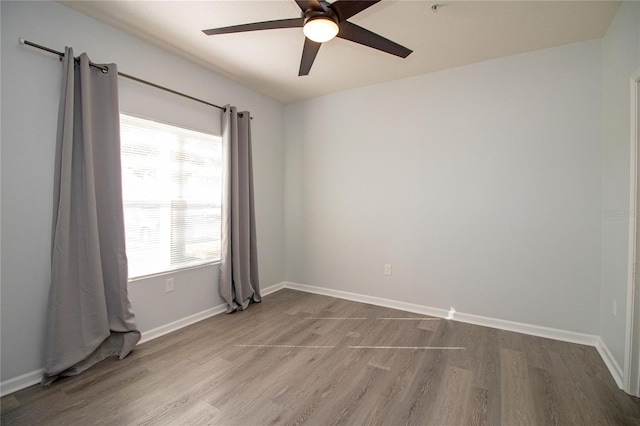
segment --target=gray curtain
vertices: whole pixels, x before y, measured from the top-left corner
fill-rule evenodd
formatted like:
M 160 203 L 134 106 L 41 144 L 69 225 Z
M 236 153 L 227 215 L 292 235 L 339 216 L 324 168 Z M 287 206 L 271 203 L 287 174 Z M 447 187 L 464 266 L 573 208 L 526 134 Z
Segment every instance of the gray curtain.
M 63 60 L 63 82 L 59 112 L 54 190 L 51 285 L 49 295 L 45 341 L 43 386 L 51 383 L 58 377 L 76 375 L 109 356 L 118 355 L 122 360 L 141 339 L 127 294 L 128 267 L 125 246 L 121 177 L 117 68 L 115 64 L 108 65 L 107 73 L 90 66 L 89 58 L 84 54 L 75 62 L 72 49 L 66 48 Z
M 258 271 L 252 163 L 251 130 L 251 121 L 249 112 L 237 112 L 236 108 L 227 105 L 222 116 L 223 166 L 221 262 L 220 269 L 220 294 L 228 305 L 227 313 L 246 309 L 250 302 L 261 302 Z

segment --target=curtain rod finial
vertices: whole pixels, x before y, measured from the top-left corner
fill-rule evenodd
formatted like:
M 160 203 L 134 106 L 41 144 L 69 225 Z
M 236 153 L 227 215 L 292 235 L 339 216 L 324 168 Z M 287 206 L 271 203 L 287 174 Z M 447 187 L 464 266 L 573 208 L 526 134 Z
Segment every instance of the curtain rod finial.
M 25 43 L 25 39 L 23 38 L 19 38 L 19 44 L 20 44 L 24 45 Z

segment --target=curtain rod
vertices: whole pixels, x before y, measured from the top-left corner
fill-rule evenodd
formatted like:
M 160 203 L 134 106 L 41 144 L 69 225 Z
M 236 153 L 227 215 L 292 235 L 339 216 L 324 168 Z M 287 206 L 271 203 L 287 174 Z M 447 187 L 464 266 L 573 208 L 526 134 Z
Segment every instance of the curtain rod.
M 225 108 L 203 100 L 174 90 L 139 78 L 122 72 L 118 72 L 118 75 L 125 78 L 165 91 L 197 102 L 225 111 Z M 62 58 L 64 57 L 64 53 L 29 41 L 19 37 L 19 43 L 37 48 L 57 55 Z M 109 68 L 91 63 L 90 66 L 100 69 L 105 72 L 109 69 Z

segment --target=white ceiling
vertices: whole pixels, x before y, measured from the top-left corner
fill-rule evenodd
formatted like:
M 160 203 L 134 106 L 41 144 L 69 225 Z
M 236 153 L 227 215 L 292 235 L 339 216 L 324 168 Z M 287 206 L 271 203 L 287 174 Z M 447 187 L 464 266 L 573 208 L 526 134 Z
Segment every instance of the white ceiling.
M 287 103 L 339 91 L 407 77 L 509 55 L 603 37 L 620 5 L 620 1 L 407 1 L 384 0 L 355 16 L 350 21 L 414 50 L 408 58 L 403 59 L 337 38 L 322 45 L 309 76 L 297 77 L 304 38 L 301 28 L 283 29 L 211 36 L 204 35 L 201 30 L 211 28 L 269 20 L 300 17 L 300 10 L 293 0 L 226 1 L 62 1 L 66 6 L 182 56 L 274 99 Z M 442 5 L 435 13 L 431 8 L 434 4 Z

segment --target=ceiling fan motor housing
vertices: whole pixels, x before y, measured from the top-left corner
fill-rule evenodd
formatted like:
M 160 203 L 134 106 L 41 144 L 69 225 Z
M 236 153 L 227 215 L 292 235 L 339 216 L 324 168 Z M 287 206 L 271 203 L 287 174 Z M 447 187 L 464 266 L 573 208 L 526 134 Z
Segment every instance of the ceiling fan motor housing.
M 310 10 L 302 13 L 302 17 L 304 18 L 304 24 L 312 20 L 317 19 L 330 19 L 337 24 L 340 24 L 337 16 L 332 10 L 328 9 L 325 11 Z

